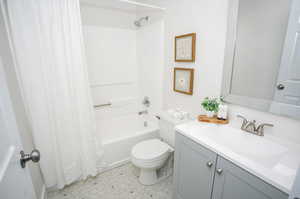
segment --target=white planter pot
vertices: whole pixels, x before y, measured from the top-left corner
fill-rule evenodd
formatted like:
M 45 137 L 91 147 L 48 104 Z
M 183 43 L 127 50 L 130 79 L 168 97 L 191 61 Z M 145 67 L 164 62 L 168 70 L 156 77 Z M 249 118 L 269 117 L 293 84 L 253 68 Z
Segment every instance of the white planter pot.
M 216 112 L 210 111 L 206 111 L 206 116 L 209 117 L 214 117 L 215 113 Z

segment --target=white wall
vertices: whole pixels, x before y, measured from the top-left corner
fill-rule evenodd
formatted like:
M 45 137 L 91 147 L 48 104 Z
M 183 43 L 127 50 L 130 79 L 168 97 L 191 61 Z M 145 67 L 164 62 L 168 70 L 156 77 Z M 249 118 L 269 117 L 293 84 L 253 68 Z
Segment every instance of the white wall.
M 89 76 L 91 85 L 95 86 L 97 85 L 101 86 L 102 85 L 116 84 L 124 82 L 135 82 L 137 78 L 136 55 L 136 34 L 135 30 L 131 30 L 118 28 L 114 28 L 98 26 L 84 26 L 84 34 L 86 49 L 87 62 L 89 66 Z
M 81 9 L 83 28 L 84 40 L 85 44 L 90 86 L 94 105 L 112 103 L 112 106 L 99 108 L 95 109 L 95 113 L 97 122 L 97 129 L 101 138 L 104 142 L 113 135 L 107 135 L 107 132 L 102 127 L 111 120 L 137 111 L 137 103 L 139 95 L 138 90 L 138 73 L 136 51 L 136 30 L 133 24 L 137 16 L 133 13 L 129 13 L 121 11 L 117 9 L 108 9 L 81 4 Z
M 164 94 L 163 99 L 164 109 L 178 107 L 190 112 L 195 116 L 203 112 L 201 106 L 201 102 L 205 96 L 220 96 L 224 53 L 227 22 L 227 1 L 211 0 L 187 0 L 183 1 L 179 0 L 164 0 L 160 5 L 166 8 L 165 19 L 165 60 L 164 83 Z M 256 119 L 256 121 L 273 123 L 275 127 L 266 129 L 266 135 L 274 135 L 292 141 L 300 142 L 300 121 L 295 120 L 271 114 L 233 105 L 230 105 L 230 115 L 231 123 L 234 127 L 239 128 L 241 123 L 236 117 L 236 114 L 241 114 L 250 119 Z M 192 32 L 197 32 L 196 62 L 191 64 L 189 63 L 174 63 L 174 36 Z M 174 92 L 172 87 L 173 77 L 173 66 L 191 67 L 195 68 L 194 95 L 190 96 Z
M 178 107 L 190 112 L 194 115 L 198 115 L 201 110 L 201 100 L 207 96 L 219 96 L 221 85 L 225 41 L 227 5 L 226 1 L 212 0 L 187 0 L 183 1 L 179 0 L 166 0 L 163 5 L 166 9 L 165 18 L 165 56 L 164 89 L 164 108 L 174 107 Z M 196 63 L 180 63 L 174 62 L 174 36 L 193 32 L 197 33 L 196 44 Z M 173 91 L 173 67 L 187 67 L 195 69 L 194 86 L 194 92 L 193 96 L 177 93 Z
M 154 114 L 158 112 L 162 109 L 163 81 L 164 64 L 164 46 L 163 44 L 164 24 L 162 20 L 158 20 L 152 23 L 149 23 L 142 27 L 137 30 L 137 61 L 139 72 L 138 79 L 139 77 L 139 93 L 141 99 L 145 96 L 148 96 L 151 102 L 150 112 Z M 149 19 L 152 20 L 152 18 Z
M 88 68 L 90 85 L 92 89 L 92 93 L 94 101 L 94 104 L 101 104 L 106 103 L 112 100 L 117 100 L 123 98 L 134 97 L 138 97 L 137 88 L 137 75 L 136 50 L 136 34 L 135 30 L 116 28 L 97 26 L 83 26 L 84 38 L 86 49 L 86 53 Z

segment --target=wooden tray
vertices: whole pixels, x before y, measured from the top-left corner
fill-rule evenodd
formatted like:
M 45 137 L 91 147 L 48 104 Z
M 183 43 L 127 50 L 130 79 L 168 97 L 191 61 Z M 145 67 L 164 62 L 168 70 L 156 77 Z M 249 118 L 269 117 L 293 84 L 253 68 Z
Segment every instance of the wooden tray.
M 198 117 L 198 121 L 203 122 L 211 123 L 220 124 L 228 124 L 229 122 L 228 118 L 227 120 L 219 120 L 216 116 L 212 118 L 210 117 L 205 116 L 207 115 L 199 115 Z

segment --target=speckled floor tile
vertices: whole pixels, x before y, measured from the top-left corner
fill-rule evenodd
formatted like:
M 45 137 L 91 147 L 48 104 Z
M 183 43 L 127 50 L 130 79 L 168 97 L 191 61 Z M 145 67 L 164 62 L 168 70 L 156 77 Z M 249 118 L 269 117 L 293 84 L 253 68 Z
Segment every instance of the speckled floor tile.
M 113 169 L 98 175 L 95 177 L 87 179 L 87 180 L 75 183 L 67 187 L 60 191 L 52 192 L 47 193 L 48 199 L 172 199 L 172 176 L 154 185 L 150 186 L 145 186 L 140 184 L 137 177 L 138 171 L 133 165 L 129 163 L 120 167 Z

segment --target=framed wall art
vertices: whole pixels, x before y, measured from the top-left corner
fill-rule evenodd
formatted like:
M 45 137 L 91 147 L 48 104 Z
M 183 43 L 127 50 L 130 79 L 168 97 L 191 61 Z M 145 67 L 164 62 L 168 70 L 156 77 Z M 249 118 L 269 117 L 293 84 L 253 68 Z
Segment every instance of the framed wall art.
M 195 62 L 195 58 L 196 40 L 196 33 L 189 33 L 191 34 L 187 34 L 178 36 L 175 37 L 175 62 Z
M 190 68 L 174 68 L 174 77 L 173 88 L 175 92 L 177 92 L 189 95 L 193 95 L 193 89 L 194 73 L 194 69 Z

